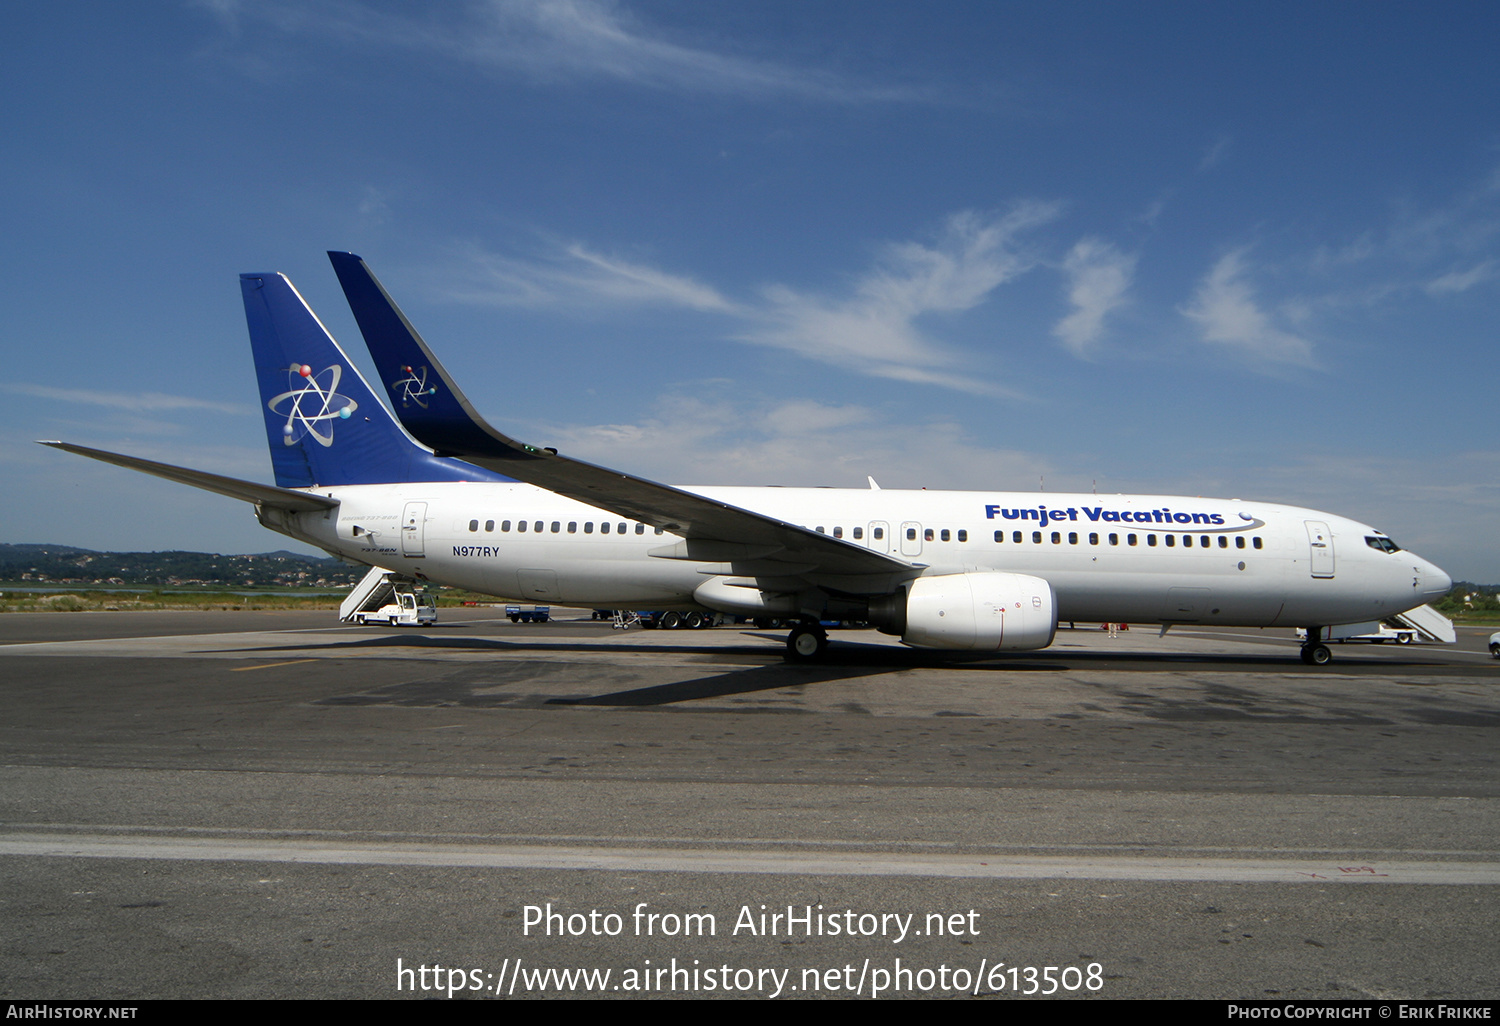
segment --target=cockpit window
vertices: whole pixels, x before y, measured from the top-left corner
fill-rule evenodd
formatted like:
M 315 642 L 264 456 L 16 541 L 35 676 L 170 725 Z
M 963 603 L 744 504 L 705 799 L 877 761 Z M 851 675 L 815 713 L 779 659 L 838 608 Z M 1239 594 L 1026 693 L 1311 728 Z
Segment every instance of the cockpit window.
M 1394 553 L 1402 550 L 1390 538 L 1372 536 L 1366 536 L 1365 541 L 1372 548 L 1389 553 Z

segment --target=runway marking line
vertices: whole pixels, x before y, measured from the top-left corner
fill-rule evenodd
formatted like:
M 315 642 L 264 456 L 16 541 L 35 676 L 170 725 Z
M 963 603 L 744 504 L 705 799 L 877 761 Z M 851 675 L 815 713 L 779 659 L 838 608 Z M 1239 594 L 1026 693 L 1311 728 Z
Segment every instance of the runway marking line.
M 949 878 L 1124 880 L 1152 882 L 1326 883 L 1500 886 L 1500 862 L 1368 861 L 1360 857 L 1307 859 L 1233 859 L 1192 857 L 952 855 L 869 852 L 768 851 L 740 849 L 667 849 L 545 845 L 536 846 L 403 844 L 324 840 L 267 840 L 16 834 L 0 834 L 0 856 L 254 862 L 648 872 L 852 876 L 907 876 Z

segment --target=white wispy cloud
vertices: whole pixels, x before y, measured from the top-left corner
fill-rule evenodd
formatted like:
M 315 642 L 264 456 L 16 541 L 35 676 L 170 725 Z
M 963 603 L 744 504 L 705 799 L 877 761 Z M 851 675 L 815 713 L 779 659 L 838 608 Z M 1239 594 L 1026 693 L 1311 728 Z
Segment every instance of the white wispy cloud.
M 1053 333 L 1074 355 L 1087 356 L 1094 343 L 1103 335 L 1105 316 L 1124 303 L 1133 278 L 1137 257 L 1122 253 L 1106 241 L 1086 237 L 1075 245 L 1064 262 L 1063 269 L 1069 279 L 1068 296 L 1074 310 L 1054 326 Z
M 785 349 L 815 360 L 878 377 L 938 385 L 976 394 L 1008 395 L 1010 391 L 953 368 L 960 362 L 958 355 L 923 332 L 917 323 L 924 315 L 967 311 L 984 301 L 995 288 L 1035 266 L 1036 258 L 1022 250 L 1018 236 L 1058 216 L 1058 204 L 1027 201 L 998 216 L 964 212 L 950 218 L 940 239 L 930 245 L 912 242 L 889 246 L 878 266 L 856 284 L 851 297 L 837 298 L 803 293 L 781 285 L 766 289 L 758 323 L 739 336 L 744 341 Z
M 528 428 L 538 443 L 553 446 L 571 456 L 615 466 L 659 480 L 702 485 L 764 485 L 864 487 L 867 474 L 887 488 L 1001 487 L 1031 489 L 1044 474 L 1051 484 L 1059 475 L 1043 458 L 1025 452 L 981 446 L 959 425 L 945 421 L 921 423 L 892 419 L 861 405 L 751 398 L 731 393 L 689 396 L 669 395 L 658 399 L 651 414 L 632 424 L 556 424 L 542 429 Z
M 1252 363 L 1314 366 L 1312 347 L 1307 340 L 1276 327 L 1271 316 L 1257 302 L 1253 288 L 1248 280 L 1243 250 L 1236 250 L 1222 257 L 1199 286 L 1192 301 L 1180 312 L 1198 325 L 1204 341 L 1235 351 Z
M 443 292 L 452 298 L 468 302 L 537 307 L 556 305 L 591 307 L 625 304 L 657 305 L 731 314 L 740 307 L 709 286 L 683 275 L 673 274 L 634 260 L 604 255 L 576 242 L 554 246 L 542 258 L 529 260 L 489 253 L 474 247 L 467 247 L 444 276 Z
M 175 410 L 201 410 L 238 415 L 248 415 L 252 410 L 240 404 L 225 403 L 153 392 L 125 393 L 63 388 L 29 383 L 0 383 L 0 390 L 42 399 L 123 410 L 135 413 L 160 412 Z
M 1232 137 L 1221 133 L 1209 146 L 1197 165 L 1197 171 L 1202 172 L 1208 170 L 1220 163 L 1227 154 L 1232 144 Z
M 442 274 L 441 293 L 459 301 L 530 307 L 554 306 L 580 310 L 648 304 L 721 315 L 731 321 L 726 333 L 740 341 L 788 350 L 800 356 L 874 377 L 952 389 L 968 393 L 1014 397 L 1018 394 L 960 368 L 965 356 L 933 338 L 919 326 L 924 317 L 965 312 L 985 302 L 996 288 L 1037 265 L 1038 261 L 1022 244 L 1024 234 L 1057 216 L 1058 204 L 1026 201 L 1001 214 L 959 213 L 948 219 L 938 239 L 930 243 L 909 242 L 887 245 L 873 268 L 856 281 L 846 296 L 828 296 L 771 284 L 754 300 L 733 300 L 710 285 L 636 260 L 605 254 L 578 242 L 555 244 L 538 258 L 522 259 L 467 247 Z M 1110 287 L 1109 266 L 1118 266 L 1105 246 L 1091 258 L 1101 266 L 1094 289 L 1103 297 Z M 1098 298 L 1093 308 L 1102 319 L 1107 298 Z
M 1441 276 L 1427 283 L 1424 290 L 1430 295 L 1450 294 L 1463 292 L 1495 276 L 1497 264 L 1495 259 L 1486 260 L 1466 271 L 1455 271 Z
M 343 0 L 306 0 L 293 4 L 264 1 L 248 5 L 225 0 L 199 1 L 226 26 L 235 27 L 255 17 L 288 34 L 320 35 L 363 45 L 423 51 L 489 71 L 512 73 L 551 84 L 607 80 L 644 88 L 758 98 L 789 97 L 835 103 L 910 101 L 932 98 L 930 89 L 872 84 L 820 69 L 802 68 L 678 37 L 661 26 L 651 24 L 614 0 L 474 0 L 464 5 L 446 4 L 387 10 Z

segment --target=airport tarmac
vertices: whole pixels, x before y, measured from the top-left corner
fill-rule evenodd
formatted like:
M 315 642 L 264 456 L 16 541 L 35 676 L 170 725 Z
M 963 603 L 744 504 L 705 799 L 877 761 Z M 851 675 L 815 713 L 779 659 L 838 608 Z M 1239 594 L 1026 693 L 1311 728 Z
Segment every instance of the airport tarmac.
M 0 615 L 0 998 L 41 998 L 521 996 L 988 996 L 1263 998 L 1496 998 L 1500 926 L 1500 666 L 1483 648 L 1489 631 L 1463 630 L 1456 646 L 1339 645 L 1328 667 L 1303 666 L 1290 631 L 1062 631 L 1050 650 L 959 662 L 911 651 L 874 632 L 837 631 L 826 664 L 785 664 L 780 634 L 744 628 L 623 632 L 585 618 L 519 626 L 484 608 L 447 611 L 427 629 L 338 626 L 332 612 L 41 613 Z

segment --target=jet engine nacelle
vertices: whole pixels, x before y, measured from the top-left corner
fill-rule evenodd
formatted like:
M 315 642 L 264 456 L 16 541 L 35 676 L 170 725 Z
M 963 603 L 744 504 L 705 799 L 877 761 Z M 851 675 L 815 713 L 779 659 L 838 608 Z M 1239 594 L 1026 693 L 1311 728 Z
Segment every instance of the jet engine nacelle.
M 906 592 L 904 609 L 890 608 L 898 615 L 885 617 L 884 629 L 901 635 L 903 642 L 918 647 L 955 650 L 989 651 L 1041 649 L 1053 643 L 1056 627 L 1056 602 L 1048 581 L 1034 576 L 1000 572 L 973 572 L 919 577 L 911 582 Z M 891 607 L 900 607 L 900 594 L 893 597 Z

